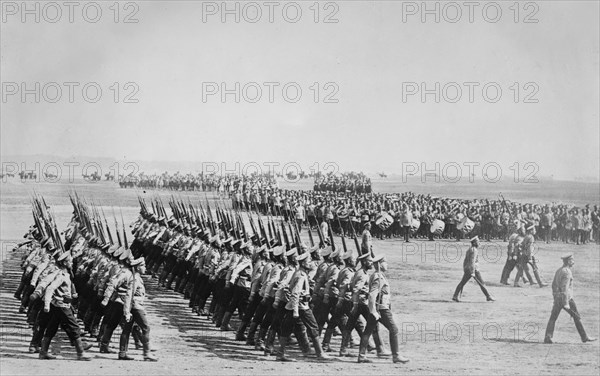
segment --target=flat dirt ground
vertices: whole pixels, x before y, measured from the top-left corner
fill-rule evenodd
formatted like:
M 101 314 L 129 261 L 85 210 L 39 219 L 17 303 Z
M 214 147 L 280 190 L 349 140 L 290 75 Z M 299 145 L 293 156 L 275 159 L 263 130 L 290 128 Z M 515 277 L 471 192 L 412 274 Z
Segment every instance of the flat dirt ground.
M 375 362 L 370 365 L 356 364 L 356 358 L 335 358 L 328 362 L 319 362 L 314 358 L 302 359 L 295 345 L 291 353 L 299 362 L 284 365 L 235 340 L 233 332 L 220 332 L 208 319 L 194 315 L 181 295 L 158 287 L 155 279 L 146 278 L 148 298 L 147 307 L 153 344 L 158 350 L 159 363 L 143 362 L 141 351 L 129 351 L 138 361 L 125 362 L 116 360 L 116 355 L 99 354 L 97 346 L 90 350 L 93 360 L 89 362 L 75 362 L 75 352 L 60 331 L 60 359 L 43 362 L 27 351 L 31 333 L 22 314 L 18 314 L 18 301 L 12 297 L 20 278 L 19 254 L 11 251 L 32 221 L 28 194 L 34 189 L 44 195 L 56 214 L 58 222 L 66 225 L 70 214 L 67 191 L 73 189 L 106 207 L 122 207 L 127 224 L 134 219 L 138 211 L 135 191 L 122 189 L 108 183 L 70 185 L 5 183 L 2 187 L 1 228 L 2 252 L 0 299 L 0 374 L 42 375 L 99 374 L 105 375 L 214 374 L 414 374 L 486 374 L 535 375 L 552 374 L 599 375 L 600 342 L 582 344 L 571 319 L 563 312 L 557 322 L 553 345 L 543 344 L 544 334 L 552 305 L 551 287 L 526 286 L 521 289 L 498 284 L 505 258 L 506 242 L 482 242 L 480 264 L 482 275 L 497 301 L 488 303 L 476 284 L 470 282 L 465 287 L 461 303 L 451 302 L 452 293 L 462 276 L 462 261 L 468 246 L 467 242 L 445 241 L 404 243 L 396 239 L 374 242 L 375 252 L 385 254 L 389 261 L 393 312 L 400 331 L 401 353 L 412 360 L 406 365 L 398 365 L 371 355 Z M 543 278 L 551 283 L 555 270 L 562 265 L 560 254 L 574 252 L 576 264 L 573 270 L 575 298 L 589 336 L 598 337 L 600 324 L 600 247 L 592 244 L 578 246 L 553 243 L 538 244 L 536 252 Z M 183 197 L 204 201 L 204 193 L 178 193 Z M 339 337 L 334 337 L 332 348 L 339 350 Z M 118 347 L 118 329 L 111 345 Z M 381 328 L 382 337 L 388 344 L 387 331 Z M 139 193 L 148 196 L 155 193 Z

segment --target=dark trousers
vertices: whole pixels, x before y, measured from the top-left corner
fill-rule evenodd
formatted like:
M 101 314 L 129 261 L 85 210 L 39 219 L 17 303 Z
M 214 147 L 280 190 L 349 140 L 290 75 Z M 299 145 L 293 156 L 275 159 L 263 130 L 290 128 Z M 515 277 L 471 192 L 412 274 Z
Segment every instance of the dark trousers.
M 319 339 L 319 331 L 315 317 L 310 309 L 304 310 L 299 310 L 299 317 L 295 318 L 293 316 L 293 311 L 291 310 L 284 309 L 283 316 L 280 325 L 280 335 L 283 337 L 289 337 L 293 333 L 297 333 L 302 331 L 302 325 L 304 325 L 307 331 L 308 336 L 313 340 Z
M 109 344 L 113 333 L 116 328 L 121 322 L 123 318 L 123 304 L 118 302 L 114 301 L 108 309 L 104 318 L 106 325 L 104 331 L 102 335 L 101 344 L 105 345 Z
M 38 313 L 35 321 L 31 343 L 33 345 L 40 346 L 41 341 L 45 334 L 49 323 L 52 316 L 50 312 L 46 312 L 42 309 Z M 40 298 L 40 303 L 42 304 Z
M 146 347 L 150 340 L 150 328 L 146 317 L 146 313 L 144 309 L 132 309 L 131 313 L 132 315 L 132 319 L 124 324 L 120 338 L 120 351 L 126 352 L 128 348 L 129 338 L 133 327 L 135 323 L 141 329 L 141 340 L 142 344 Z
M 459 283 L 455 290 L 454 297 L 458 298 L 459 293 L 462 293 L 463 288 L 468 281 L 472 278 L 472 274 L 470 272 L 466 271 L 465 271 L 462 279 Z M 479 271 L 477 269 L 474 273 L 477 282 L 480 287 L 481 290 L 487 298 L 490 296 L 488 291 L 487 290 L 484 285 L 484 282 Z
M 508 256 L 503 269 L 501 277 L 501 283 L 507 283 L 511 273 L 515 267 L 517 263 L 511 256 Z
M 562 302 L 555 300 L 553 306 L 550 318 L 548 322 L 545 334 L 545 339 L 551 340 L 552 338 L 555 326 L 555 323 L 559 315 L 563 308 Z M 573 319 L 574 323 L 583 342 L 588 338 L 583 326 L 580 316 L 578 312 L 576 304 L 574 300 L 570 299 L 569 301 L 570 311 L 569 313 Z
M 248 300 L 250 292 L 249 289 L 245 288 L 241 286 L 236 285 L 232 287 L 233 293 L 227 309 L 231 314 L 235 313 L 236 309 L 237 309 L 241 320 L 243 320 L 243 316 L 245 312 L 246 308 L 248 304 Z
M 365 330 L 361 338 L 359 352 L 359 356 L 364 357 L 366 354 L 369 338 L 376 328 L 378 322 L 381 322 L 389 332 L 389 339 L 391 350 L 393 356 L 398 356 L 399 349 L 398 338 L 398 329 L 395 323 L 391 309 L 379 309 L 380 318 L 378 320 L 370 313 Z
M 252 298 L 248 300 L 248 303 L 244 313 L 244 316 L 242 321 L 248 323 L 251 321 L 261 302 L 261 297 L 257 294 L 252 297 Z
M 58 307 L 51 304 L 50 307 L 50 318 L 44 337 L 52 338 L 56 335 L 59 324 L 64 329 L 67 335 L 72 342 L 80 338 L 80 332 L 79 327 L 75 318 L 71 307 Z
M 367 322 L 370 315 L 369 309 L 366 304 L 359 304 L 357 309 L 350 312 L 346 325 L 345 330 L 345 335 L 348 336 L 348 341 L 351 333 L 352 329 L 356 329 L 358 333 L 362 338 L 365 329 L 360 319 L 361 315 Z M 380 350 L 382 346 L 381 340 L 379 336 L 379 330 L 378 323 L 373 331 L 372 330 L 373 339 L 377 349 Z
M 404 238 L 405 241 L 408 242 L 410 237 L 410 231 L 411 227 L 409 226 L 403 226 L 402 229 L 402 231 Z
M 262 324 L 270 307 L 271 307 L 272 310 L 272 305 L 274 300 L 275 299 L 271 297 L 267 297 L 264 301 L 259 299 L 258 295 L 255 299 L 260 301 L 260 302 L 252 318 L 252 322 L 259 324 L 259 325 Z

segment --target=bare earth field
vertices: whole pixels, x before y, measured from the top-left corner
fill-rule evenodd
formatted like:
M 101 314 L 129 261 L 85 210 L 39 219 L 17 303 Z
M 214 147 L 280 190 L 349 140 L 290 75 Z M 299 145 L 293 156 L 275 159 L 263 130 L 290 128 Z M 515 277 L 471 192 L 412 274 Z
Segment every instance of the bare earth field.
M 220 331 L 208 320 L 192 313 L 181 295 L 157 286 L 155 279 L 146 278 L 148 298 L 147 306 L 153 345 L 158 348 L 159 363 L 142 362 L 141 351 L 132 350 L 131 354 L 141 361 L 124 362 L 116 360 L 116 355 L 99 354 L 97 346 L 89 351 L 95 358 L 90 362 L 77 362 L 75 353 L 61 332 L 61 359 L 43 362 L 27 351 L 30 335 L 24 316 L 18 313 L 18 301 L 12 297 L 20 278 L 19 254 L 11 251 L 32 221 L 28 195 L 34 188 L 44 195 L 56 214 L 58 222 L 66 225 L 71 212 L 67 194 L 69 186 L 107 208 L 121 206 L 127 223 L 134 219 L 138 210 L 135 190 L 121 190 L 110 183 L 68 185 L 5 183 L 1 185 L 0 239 L 2 243 L 0 293 L 0 374 L 34 374 L 67 375 L 93 374 L 114 375 L 139 374 L 151 375 L 170 374 L 332 374 L 499 374 L 536 375 L 555 374 L 598 375 L 600 371 L 600 343 L 582 344 L 573 323 L 565 312 L 557 320 L 553 346 L 543 344 L 544 333 L 552 305 L 551 287 L 526 286 L 521 289 L 498 284 L 505 257 L 506 242 L 482 242 L 480 265 L 483 277 L 497 301 L 488 303 L 475 283 L 466 284 L 461 303 L 451 302 L 452 294 L 462 275 L 462 261 L 468 246 L 467 241 L 414 242 L 407 244 L 397 240 L 374 241 L 376 252 L 384 253 L 389 260 L 393 299 L 392 308 L 400 331 L 401 353 L 411 359 L 410 363 L 401 366 L 372 356 L 375 361 L 372 365 L 358 365 L 355 358 L 335 358 L 330 363 L 301 358 L 296 348 L 291 353 L 299 362 L 283 365 L 234 339 L 234 333 Z M 555 271 L 562 263 L 560 254 L 574 252 L 576 264 L 573 270 L 575 298 L 589 336 L 598 337 L 600 326 L 600 246 L 553 244 L 537 244 L 537 255 L 543 279 L 551 283 Z M 204 200 L 204 194 L 180 193 L 181 197 Z M 339 337 L 334 337 L 332 348 L 339 349 Z M 111 345 L 118 346 L 118 329 Z M 382 328 L 382 337 L 389 343 L 386 330 Z

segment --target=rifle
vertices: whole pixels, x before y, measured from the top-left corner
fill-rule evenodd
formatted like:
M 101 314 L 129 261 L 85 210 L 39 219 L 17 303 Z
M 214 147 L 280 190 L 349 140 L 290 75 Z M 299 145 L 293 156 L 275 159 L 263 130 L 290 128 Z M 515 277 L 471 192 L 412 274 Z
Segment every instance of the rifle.
M 344 231 L 341 225 L 341 223 L 338 216 L 337 221 L 338 219 L 338 225 L 340 226 L 341 232 L 342 245 L 343 247 L 344 253 L 346 253 L 348 252 L 346 243 L 345 238 Z
M 123 216 L 121 208 L 120 207 L 120 211 L 122 222 L 122 228 L 123 234 L 124 246 L 127 250 L 129 247 L 127 237 L 125 229 Z
M 359 256 L 360 254 L 361 256 L 361 247 L 358 240 L 357 234 L 355 230 L 353 223 L 352 225 L 352 220 L 350 220 L 350 223 L 353 233 L 354 242 Z
M 115 224 L 115 229 L 119 246 L 120 247 L 122 247 L 123 244 L 121 238 L 118 228 L 118 223 L 114 209 L 114 207 L 112 207 L 113 216 Z

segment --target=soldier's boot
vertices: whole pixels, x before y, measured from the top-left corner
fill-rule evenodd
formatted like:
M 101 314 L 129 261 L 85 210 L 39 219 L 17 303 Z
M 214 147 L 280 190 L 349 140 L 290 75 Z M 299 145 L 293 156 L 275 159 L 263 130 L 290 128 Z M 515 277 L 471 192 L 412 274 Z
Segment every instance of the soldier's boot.
M 368 359 L 367 356 L 367 351 L 366 347 L 362 347 L 362 345 L 359 349 L 358 359 L 358 363 L 372 363 L 372 360 Z
M 391 352 L 386 349 L 384 345 L 380 343 L 379 346 L 376 346 L 377 356 L 380 358 L 387 358 L 391 356 L 392 354 Z
M 143 343 L 143 351 L 144 361 L 158 361 L 158 358 L 154 355 L 151 352 L 150 344 L 149 341 Z
M 274 329 L 269 329 L 265 342 L 264 349 L 264 354 L 267 355 L 272 355 L 274 351 L 274 342 L 276 333 Z
M 246 341 L 247 338 L 245 334 L 246 328 L 247 328 L 249 323 L 246 321 L 242 321 L 239 328 L 238 329 L 236 335 L 236 341 Z
M 40 348 L 39 344 L 35 343 L 34 342 L 33 338 L 31 342 L 30 341 L 29 350 L 28 348 L 29 353 L 38 353 L 40 352 Z
M 14 294 L 14 298 L 18 300 L 22 300 L 22 293 L 25 287 L 25 280 L 26 279 L 22 278 L 18 287 Z
M 538 270 L 534 270 L 534 275 L 537 282 L 540 287 L 544 287 L 548 285 L 542 281 L 540 276 Z
M 314 346 L 317 359 L 324 360 L 331 360 L 330 356 L 326 354 L 322 346 L 321 347 L 320 339 L 321 338 L 317 337 L 313 339 L 312 340 L 313 346 Z
M 214 317 L 214 321 L 215 325 L 217 328 L 221 327 L 224 315 L 225 315 L 226 307 L 224 306 L 219 306 L 218 312 L 217 310 Z
M 165 280 L 165 287 L 170 290 L 174 289 L 172 287 L 172 285 L 175 278 L 176 278 L 174 274 L 170 273 L 171 274 L 168 274 L 166 279 Z
M 347 330 L 343 330 L 342 335 L 342 339 L 339 354 L 340 357 L 345 357 L 350 355 L 350 353 L 348 349 L 351 338 L 351 332 Z
M 56 359 L 56 356 L 53 355 L 49 353 L 49 347 L 51 340 L 51 338 L 47 337 L 43 337 L 40 348 L 39 353 L 39 359 L 43 359 L 48 360 Z
M 526 271 L 525 272 L 525 273 L 530 284 L 531 285 L 535 285 L 534 279 L 532 277 L 528 270 Z
M 77 338 L 74 342 L 77 354 L 77 359 L 83 361 L 89 361 L 91 360 L 91 356 L 90 356 L 86 353 L 85 352 L 83 344 L 81 338 Z
M 134 358 L 127 355 L 128 347 L 128 337 L 121 335 L 120 340 L 120 344 L 118 356 L 118 360 L 135 360 Z
M 158 280 L 158 284 L 163 286 L 164 288 L 165 281 L 168 276 L 168 271 L 165 269 L 163 269 L 160 275 Z
M 203 299 L 199 299 L 198 302 L 197 306 L 195 306 L 197 315 L 199 316 L 202 315 L 206 315 L 206 312 L 204 308 L 205 306 L 206 301 Z
M 246 340 L 246 344 L 251 346 L 255 345 L 255 336 L 257 331 L 258 323 L 254 322 L 252 322 L 249 327 L 248 331 L 248 335 Z
M 185 287 L 184 278 L 180 277 L 182 276 L 177 276 L 174 281 L 175 283 L 174 291 L 179 293 L 183 293 L 183 291 L 182 287 Z
M 142 349 L 143 347 L 142 335 L 141 330 L 138 325 L 134 325 L 132 329 L 132 330 L 131 334 L 134 340 L 136 350 Z
M 110 348 L 108 343 L 102 342 L 101 341 L 99 348 L 99 352 L 102 353 L 109 354 L 113 354 L 116 352 Z
M 224 313 L 223 318 L 221 323 L 220 328 L 222 331 L 231 331 L 232 329 L 229 325 L 230 320 L 232 316 L 232 313 L 228 311 Z
M 392 360 L 394 364 L 395 363 L 401 363 L 403 364 L 409 362 L 409 359 L 400 355 L 396 354 L 397 355 L 394 355 Z
M 322 348 L 324 352 L 331 352 L 333 351 L 330 346 L 331 337 L 332 337 L 334 330 L 333 326 L 329 325 L 328 326 L 324 335 L 322 344 Z
M 254 337 L 255 345 L 255 350 L 264 351 L 265 351 L 264 341 L 267 334 L 267 329 L 264 325 L 260 325 L 260 329 L 256 334 L 255 339 Z
M 302 353 L 303 357 L 308 357 L 315 354 L 315 352 L 311 349 L 308 336 L 306 331 L 307 330 L 303 329 L 302 330 L 298 330 L 295 335 Z
M 280 347 L 279 352 L 276 358 L 278 361 L 287 362 L 293 362 L 296 360 L 286 356 L 286 347 L 289 340 L 289 339 L 290 338 L 281 336 L 279 340 L 280 344 Z
M 517 274 L 514 281 L 514 287 L 522 287 L 519 282 L 519 281 L 523 276 L 523 272 L 522 270 L 518 270 Z

